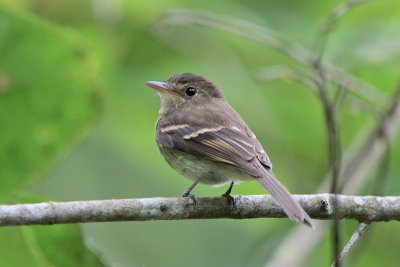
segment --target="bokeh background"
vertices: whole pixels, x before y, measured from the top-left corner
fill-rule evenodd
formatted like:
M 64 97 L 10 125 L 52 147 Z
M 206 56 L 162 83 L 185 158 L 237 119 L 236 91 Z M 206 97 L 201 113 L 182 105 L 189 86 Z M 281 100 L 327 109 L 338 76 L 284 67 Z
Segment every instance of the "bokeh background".
M 291 58 L 261 44 L 206 27 L 185 25 L 168 27 L 161 31 L 153 31 L 157 19 L 170 9 L 204 10 L 238 19 L 270 29 L 312 50 L 321 34 L 320 29 L 329 14 L 342 1 L 229 1 L 155 0 L 151 1 L 95 0 L 0 0 L 0 203 L 7 203 L 177 196 L 191 184 L 172 170 L 158 154 L 154 139 L 154 128 L 158 110 L 158 96 L 142 83 L 149 80 L 161 81 L 178 72 L 194 72 L 205 76 L 220 86 L 229 102 L 242 116 L 255 133 L 273 161 L 276 176 L 294 193 L 312 194 L 324 179 L 328 168 L 327 138 L 323 111 L 319 100 L 308 88 L 290 79 L 262 83 L 255 78 L 262 67 L 283 64 L 296 64 Z M 263 266 L 295 224 L 287 219 L 254 219 L 250 220 L 211 220 L 101 223 L 70 225 L 0 228 L 0 266 Z M 341 18 L 328 40 L 325 59 L 380 89 L 378 93 L 390 97 L 399 81 L 400 65 L 400 1 L 373 1 L 351 10 Z M 395 266 L 399 263 L 400 225 L 397 221 L 373 225 L 345 261 L 348 266 Z M 341 137 L 344 150 L 353 143 L 366 124 L 374 122 L 373 116 L 359 105 L 355 97 L 347 97 L 340 112 Z M 400 190 L 400 142 L 398 137 L 391 145 L 384 195 L 398 195 Z M 330 235 L 326 234 L 304 266 L 327 266 L 332 260 Z M 244 183 L 234 188 L 233 194 L 265 194 L 257 183 Z M 193 192 L 200 196 L 218 196 L 227 189 L 200 185 Z M 347 221 L 343 225 L 343 240 L 347 240 L 357 226 L 357 222 Z M 359 194 L 370 194 L 375 180 L 371 172 L 371 177 Z

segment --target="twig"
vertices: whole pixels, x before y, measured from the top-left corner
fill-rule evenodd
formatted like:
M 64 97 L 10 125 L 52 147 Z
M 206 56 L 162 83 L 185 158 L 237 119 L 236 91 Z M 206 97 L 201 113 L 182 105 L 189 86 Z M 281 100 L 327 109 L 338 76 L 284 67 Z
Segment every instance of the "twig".
M 340 254 L 337 259 L 331 266 L 332 267 L 337 266 L 337 265 L 342 263 L 343 260 L 348 254 L 355 244 L 361 237 L 369 225 L 369 223 L 367 223 L 361 222 L 356 230 L 353 234 L 341 253 Z
M 256 76 L 259 81 L 266 82 L 273 80 L 279 79 L 283 79 L 283 80 L 287 79 L 296 81 L 304 85 L 314 93 L 318 95 L 318 90 L 315 84 L 315 78 L 309 73 L 299 68 L 293 66 L 285 65 L 275 65 L 273 66 L 265 67 L 260 70 Z
M 380 132 L 378 128 L 376 135 L 380 135 L 385 142 L 385 152 L 379 163 L 378 169 L 377 171 L 375 184 L 373 188 L 373 194 L 378 195 L 384 195 L 386 183 L 387 181 L 390 162 L 391 153 L 391 149 L 390 145 L 391 141 L 388 137 L 384 127 L 380 129 Z M 396 105 L 399 105 L 400 91 L 400 81 L 397 86 L 397 90 L 394 103 L 388 112 L 396 112 Z M 381 115 L 375 119 L 379 120 L 378 121 L 378 125 L 381 125 L 380 122 L 383 118 L 383 120 L 387 119 Z
M 375 184 L 373 187 L 373 191 L 372 191 L 374 195 L 384 195 L 387 182 L 390 165 L 391 149 L 389 140 L 384 132 L 382 132 L 382 136 L 385 140 L 385 151 L 383 157 L 380 159 L 376 175 Z
M 316 85 L 318 89 L 319 97 L 321 104 L 322 104 L 325 117 L 325 121 L 328 139 L 328 156 L 329 168 L 332 174 L 331 178 L 330 193 L 334 194 L 333 205 L 334 213 L 337 214 L 336 207 L 337 200 L 335 195 L 339 194 L 338 183 L 341 165 L 341 145 L 339 137 L 338 124 L 336 112 L 337 103 L 334 102 L 341 98 L 335 98 L 331 101 L 328 97 L 327 90 L 328 83 L 327 85 L 326 77 L 322 63 L 323 54 L 328 36 L 326 32 L 321 39 L 325 40 L 320 47 L 320 52 L 312 67 L 319 79 L 316 80 Z M 333 221 L 332 230 L 333 249 L 334 260 L 338 257 L 340 250 L 340 222 L 337 216 Z M 340 95 L 340 91 L 344 88 L 338 85 L 337 94 Z M 340 263 L 335 263 L 335 267 L 339 267 Z
M 356 6 L 372 1 L 373 0 L 352 0 L 344 2 L 337 7 L 330 13 L 325 22 L 321 28 L 320 34 L 317 38 L 317 43 L 316 48 L 318 57 L 318 61 L 322 61 L 321 60 L 325 51 L 329 35 L 332 31 L 332 30 L 337 23 L 340 17 L 341 17 L 351 10 Z
M 234 196 L 234 205 L 224 197 L 199 197 L 195 203 L 189 198 L 153 198 L 109 200 L 62 202 L 52 202 L 32 204 L 0 205 L 0 226 L 46 224 L 78 223 L 97 222 L 126 221 L 173 220 L 194 219 L 216 219 L 227 218 L 238 219 L 261 218 L 282 218 L 287 216 L 270 195 L 251 195 L 249 196 Z M 361 221 L 379 221 L 400 220 L 400 196 L 385 197 L 365 196 L 342 196 L 337 196 L 337 216 L 341 219 L 353 219 Z M 294 195 L 295 198 L 312 218 L 325 220 L 335 218 L 331 202 L 332 194 L 319 194 L 317 195 Z
M 341 177 L 342 177 L 340 185 L 341 191 L 346 194 L 352 194 L 356 191 L 349 189 L 358 188 L 366 176 L 367 176 L 371 173 L 372 169 L 379 160 L 385 153 L 387 147 L 387 143 L 392 141 L 398 133 L 400 129 L 400 84 L 394 96 L 393 102 L 387 112 L 381 116 L 379 123 L 366 140 L 363 148 L 359 150 L 358 154 L 349 162 L 348 166 L 342 174 Z M 376 158 L 378 152 L 380 156 Z M 366 165 L 368 164 L 372 164 L 372 166 Z
M 332 101 L 332 105 L 336 110 L 336 108 L 340 108 L 342 105 L 346 96 L 347 91 L 342 88 L 344 87 L 339 86 L 338 85 L 337 90 Z
M 315 62 L 314 69 L 319 78 L 316 83 L 318 91 L 319 98 L 323 108 L 328 139 L 328 156 L 329 168 L 332 174 L 331 179 L 331 183 L 329 192 L 334 195 L 332 199 L 334 214 L 337 214 L 337 196 L 335 196 L 341 192 L 338 189 L 338 183 L 341 165 L 341 146 L 337 129 L 337 122 L 335 114 L 335 105 L 334 100 L 329 100 L 327 92 L 325 75 L 321 66 L 320 61 Z M 338 217 L 335 217 L 333 222 L 332 231 L 332 236 L 334 252 L 334 258 L 338 257 L 340 249 L 340 222 Z M 335 267 L 339 267 L 339 264 L 335 262 Z
M 341 178 L 339 182 L 342 192 L 346 194 L 354 194 L 360 189 L 375 167 L 386 151 L 387 140 L 391 141 L 398 136 L 400 129 L 400 84 L 389 111 L 381 116 L 380 125 L 374 127 L 371 132 L 370 126 L 366 126 L 355 139 L 356 140 L 343 156 L 343 161 L 344 165 L 340 176 Z M 327 225 L 324 221 L 315 222 L 315 230 L 312 235 L 305 229 L 301 227 L 295 228 L 285 239 L 273 254 L 266 266 L 272 266 L 289 267 L 301 266 L 305 260 L 319 242 L 325 232 Z M 315 192 L 325 192 L 329 190 L 328 182 L 332 176 L 330 172 Z M 302 240 L 303 244 L 300 249 L 298 245 L 298 240 Z M 286 256 L 289 250 L 291 254 L 291 258 Z M 387 135 L 381 135 L 382 129 Z
M 275 49 L 291 57 L 302 64 L 308 66 L 312 66 L 317 61 L 317 56 L 299 44 L 285 38 L 272 30 L 243 21 L 205 11 L 179 10 L 175 10 L 163 14 L 155 23 L 153 29 L 156 34 L 165 31 L 165 28 L 171 25 L 186 25 L 190 24 L 206 26 L 227 32 L 259 42 Z M 373 104 L 385 102 L 385 97 L 373 86 L 362 81 L 341 69 L 334 66 L 324 61 L 321 66 L 326 74 L 326 79 L 338 85 Z
M 390 142 L 386 135 L 384 129 L 380 129 L 382 130 L 378 132 L 385 141 L 385 145 L 384 154 L 379 162 L 378 169 L 376 177 L 375 185 L 373 189 L 374 194 L 381 195 L 383 194 L 388 174 L 389 167 L 390 149 Z M 336 267 L 340 265 L 343 261 L 343 260 L 348 254 L 352 248 L 359 239 L 369 225 L 368 223 L 361 222 L 356 230 L 344 248 L 340 255 L 336 255 L 335 260 L 331 267 Z M 381 125 L 379 121 L 377 121 L 377 125 Z M 398 90 L 400 92 L 400 85 Z

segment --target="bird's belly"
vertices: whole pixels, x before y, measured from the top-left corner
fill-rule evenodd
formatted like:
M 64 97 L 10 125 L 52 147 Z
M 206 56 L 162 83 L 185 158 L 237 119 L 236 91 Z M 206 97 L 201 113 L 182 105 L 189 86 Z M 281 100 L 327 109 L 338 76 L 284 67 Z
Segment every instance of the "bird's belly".
M 232 166 L 203 158 L 194 156 L 181 151 L 164 147 L 158 147 L 161 153 L 169 165 L 182 175 L 187 178 L 194 181 L 198 180 L 202 183 L 215 185 L 224 184 L 232 181 L 236 182 L 240 181 L 253 180 L 254 178 L 248 174 Z

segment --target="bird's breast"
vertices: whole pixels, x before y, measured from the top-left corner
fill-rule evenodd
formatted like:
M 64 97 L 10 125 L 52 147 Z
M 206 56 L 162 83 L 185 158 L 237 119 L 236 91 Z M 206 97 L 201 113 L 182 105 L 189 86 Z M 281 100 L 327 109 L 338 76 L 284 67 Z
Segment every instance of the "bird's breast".
M 170 166 L 183 176 L 193 181 L 200 180 L 200 183 L 216 185 L 223 184 L 232 181 L 241 181 L 254 180 L 254 178 L 248 174 L 236 168 L 236 167 L 214 161 L 201 157 L 191 155 L 187 153 L 158 144 L 158 148 L 161 154 Z

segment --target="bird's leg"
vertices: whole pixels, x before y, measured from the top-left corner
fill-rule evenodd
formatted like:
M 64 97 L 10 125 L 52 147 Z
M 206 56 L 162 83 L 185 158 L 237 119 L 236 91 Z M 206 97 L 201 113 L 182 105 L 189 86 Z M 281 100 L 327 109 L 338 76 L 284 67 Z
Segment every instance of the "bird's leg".
M 227 191 L 225 191 L 227 192 L 223 194 L 222 197 L 226 197 L 229 201 L 233 203 L 233 207 L 235 203 L 234 204 L 234 199 L 231 195 L 232 187 L 233 189 L 234 182 L 232 181 Z
M 197 202 L 196 197 L 195 195 L 190 194 L 190 193 L 199 182 L 199 180 L 196 180 L 182 195 L 182 197 L 190 197 L 193 201 L 195 203 Z
M 232 181 L 228 189 L 225 194 L 221 195 L 227 197 L 231 197 L 231 193 L 234 183 L 233 181 Z

